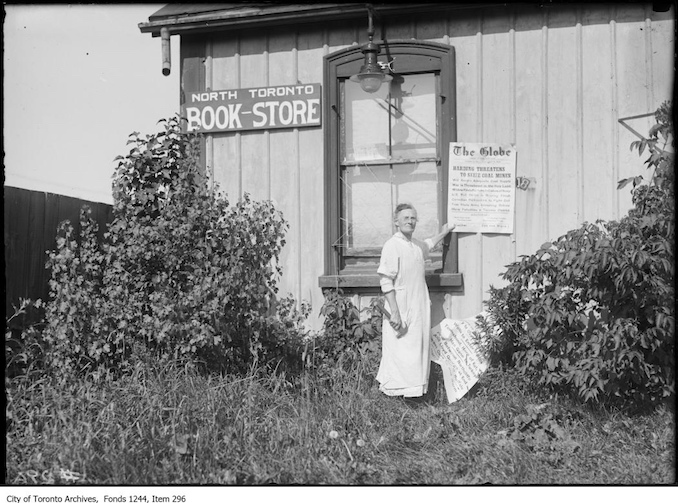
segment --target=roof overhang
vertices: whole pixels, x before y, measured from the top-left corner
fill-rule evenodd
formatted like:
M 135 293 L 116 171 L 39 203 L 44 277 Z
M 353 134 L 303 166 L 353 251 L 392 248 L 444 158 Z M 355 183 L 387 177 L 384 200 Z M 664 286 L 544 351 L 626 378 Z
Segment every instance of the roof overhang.
M 161 35 L 161 29 L 165 28 L 173 35 L 212 31 L 242 29 L 289 25 L 303 23 L 318 23 L 366 16 L 368 3 L 300 4 L 248 3 L 239 4 L 169 4 L 150 16 L 148 22 L 139 23 L 139 28 L 142 33 L 151 33 L 154 38 Z M 495 6 L 505 7 L 506 3 L 486 4 L 426 3 L 395 3 L 393 4 L 371 4 L 377 15 L 397 15 L 438 11 L 455 10 Z

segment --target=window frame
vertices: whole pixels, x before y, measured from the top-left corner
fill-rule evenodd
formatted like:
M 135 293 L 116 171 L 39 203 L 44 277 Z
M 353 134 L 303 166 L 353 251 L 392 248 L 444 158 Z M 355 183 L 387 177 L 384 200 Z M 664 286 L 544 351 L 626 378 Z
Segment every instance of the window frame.
M 319 277 L 319 285 L 323 288 L 357 289 L 375 291 L 379 290 L 379 278 L 373 265 L 355 266 L 345 269 L 341 265 L 341 249 L 334 245 L 340 241 L 341 231 L 340 217 L 342 202 L 341 198 L 340 119 L 341 108 L 340 91 L 340 81 L 358 73 L 364 59 L 360 46 L 354 46 L 324 56 L 324 67 L 323 112 L 325 117 L 324 140 L 325 144 L 324 181 L 325 195 L 324 258 L 325 267 L 324 275 Z M 455 55 L 453 46 L 433 42 L 409 40 L 380 42 L 382 60 L 386 50 L 394 62 L 394 70 L 405 74 L 438 72 L 440 84 L 438 103 L 440 113 L 438 139 L 440 143 L 442 215 L 445 222 L 447 210 L 449 143 L 456 141 L 456 108 Z M 463 289 L 463 279 L 458 270 L 458 238 L 455 232 L 444 239 L 442 269 L 427 270 L 426 281 L 431 289 L 458 290 Z
M 346 210 L 348 187 L 346 177 L 350 177 L 349 171 L 355 168 L 371 170 L 375 169 L 382 173 L 388 172 L 390 177 L 402 174 L 403 170 L 416 169 L 420 165 L 430 164 L 434 166 L 438 182 L 437 193 L 442 197 L 442 171 L 441 144 L 439 136 L 440 126 L 439 122 L 441 102 L 440 95 L 440 71 L 410 73 L 403 72 L 403 84 L 407 83 L 409 77 L 417 75 L 430 77 L 433 86 L 431 96 L 434 100 L 434 124 L 435 134 L 434 153 L 419 154 L 415 152 L 403 157 L 398 156 L 392 157 L 391 147 L 393 148 L 391 132 L 387 132 L 389 156 L 382 159 L 364 160 L 350 160 L 346 158 L 349 145 L 346 140 L 349 133 L 347 126 L 348 117 L 344 118 L 340 117 L 341 131 L 339 136 L 340 144 L 340 160 L 339 164 L 340 174 L 340 190 L 342 199 L 341 218 L 343 225 L 340 231 L 342 237 L 348 239 L 346 225 L 353 222 Z M 344 238 L 342 242 L 339 269 L 349 273 L 351 269 L 362 270 L 360 266 L 366 262 L 378 263 L 383 244 L 394 231 L 392 218 L 390 219 L 389 232 L 387 236 L 382 237 L 380 244 L 369 247 L 361 246 L 347 246 Z M 340 112 L 347 113 L 347 107 L 351 102 L 347 99 L 346 87 L 348 79 L 337 79 L 340 90 Z M 440 196 L 436 201 L 438 222 L 443 221 L 444 206 Z M 439 248 L 430 255 L 438 267 L 442 264 L 441 252 Z M 350 83 L 360 97 L 372 97 L 359 88 L 359 84 Z M 394 102 L 389 92 L 388 85 L 383 85 L 383 90 L 390 104 Z M 393 126 L 394 115 L 388 113 L 389 129 Z M 419 236 L 431 236 L 439 227 L 432 232 L 419 233 Z M 423 210 L 415 203 L 421 217 Z M 389 208 L 394 208 L 394 201 L 390 201 Z M 401 201 L 414 202 L 407 198 Z M 369 263 L 365 266 L 370 267 Z

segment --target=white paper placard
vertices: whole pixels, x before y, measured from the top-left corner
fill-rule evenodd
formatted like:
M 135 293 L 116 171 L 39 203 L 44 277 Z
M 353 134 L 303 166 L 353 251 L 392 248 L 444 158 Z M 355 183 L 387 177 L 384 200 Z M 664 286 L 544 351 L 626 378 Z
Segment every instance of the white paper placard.
M 516 174 L 516 146 L 490 143 L 450 143 L 449 150 L 448 194 L 448 222 L 456 224 L 455 232 L 494 233 L 512 234 L 514 225 Z
M 431 360 L 442 367 L 445 388 L 449 404 L 461 399 L 475 384 L 488 367 L 488 362 L 474 341 L 476 331 L 476 316 L 461 320 L 445 319 L 431 331 Z

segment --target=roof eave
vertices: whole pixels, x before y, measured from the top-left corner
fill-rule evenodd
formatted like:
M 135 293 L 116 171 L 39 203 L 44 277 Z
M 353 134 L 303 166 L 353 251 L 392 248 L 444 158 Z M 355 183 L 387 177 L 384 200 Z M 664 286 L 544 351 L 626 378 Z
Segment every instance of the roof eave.
M 194 33 L 224 29 L 244 29 L 257 27 L 304 23 L 317 23 L 350 18 L 355 18 L 367 15 L 366 4 L 335 4 L 331 6 L 310 4 L 298 6 L 293 10 L 283 8 L 275 9 L 254 9 L 246 10 L 236 13 L 232 11 L 212 12 L 196 14 L 173 16 L 153 21 L 139 23 L 138 27 L 142 33 L 151 33 L 153 37 L 160 36 L 161 28 L 167 28 L 172 35 Z M 478 5 L 466 4 L 423 3 L 415 4 L 374 5 L 374 10 L 379 14 L 403 14 L 444 10 L 478 8 Z M 494 4 L 504 6 L 507 4 Z

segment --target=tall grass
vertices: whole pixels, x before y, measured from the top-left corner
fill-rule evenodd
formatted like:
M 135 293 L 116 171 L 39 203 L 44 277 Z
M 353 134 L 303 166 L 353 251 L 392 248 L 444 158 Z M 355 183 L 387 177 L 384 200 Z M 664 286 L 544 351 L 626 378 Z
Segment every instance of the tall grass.
M 52 475 L 54 483 L 68 483 L 58 475 L 65 470 L 78 474 L 76 483 L 97 485 L 246 484 L 362 485 L 403 484 L 666 484 L 675 482 L 674 415 L 668 406 L 635 418 L 614 411 L 596 411 L 556 398 L 544 397 L 510 371 L 490 370 L 466 398 L 448 406 L 442 389 L 434 389 L 427 404 L 382 396 L 373 380 L 374 364 L 360 360 L 340 363 L 322 373 L 307 373 L 295 378 L 253 370 L 247 377 L 203 375 L 188 365 L 138 365 L 131 375 L 110 379 L 53 382 L 44 377 L 18 377 L 7 383 L 8 412 L 6 484 L 43 483 Z M 548 411 L 564 434 L 538 442 L 521 430 L 516 418 L 527 418 L 534 405 L 542 405 L 540 414 Z M 42 475 L 32 479 L 25 474 Z

